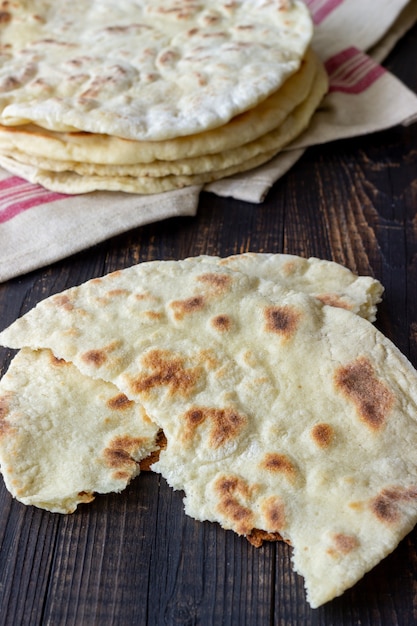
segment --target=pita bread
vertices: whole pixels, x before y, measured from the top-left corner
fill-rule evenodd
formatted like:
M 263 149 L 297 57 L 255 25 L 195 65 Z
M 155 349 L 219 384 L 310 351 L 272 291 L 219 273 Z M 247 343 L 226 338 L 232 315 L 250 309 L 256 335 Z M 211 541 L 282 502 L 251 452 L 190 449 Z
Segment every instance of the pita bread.
M 370 276 L 359 276 L 352 272 L 341 264 L 315 257 L 305 258 L 295 255 L 288 254 L 254 253 L 249 252 L 218 259 L 220 266 L 239 271 L 249 275 L 278 283 L 289 290 L 298 291 L 311 295 L 319 299 L 322 303 L 346 309 L 363 317 L 372 322 L 376 320 L 377 305 L 382 301 L 383 287 L 379 281 Z M 208 261 L 214 257 L 205 257 Z
M 83 0 L 22 0 L 7 4 L 2 21 L 3 56 L 0 71 L 0 122 L 5 126 L 31 123 L 55 131 L 79 130 L 140 140 L 162 140 L 204 131 L 225 124 L 233 117 L 255 106 L 282 86 L 286 79 L 298 69 L 312 38 L 312 19 L 304 3 L 299 0 L 245 1 L 226 3 L 216 0 L 207 0 L 203 3 L 147 0 L 126 0 L 122 3 L 111 0 L 90 0 L 87 5 Z
M 109 381 L 128 397 L 140 403 L 167 437 L 167 446 L 154 466 L 174 489 L 184 489 L 186 513 L 197 519 L 214 521 L 247 537 L 257 530 L 279 535 L 292 544 L 294 568 L 305 578 L 308 599 L 314 608 L 342 593 L 395 548 L 417 521 L 417 374 L 402 354 L 368 321 L 344 309 L 325 305 L 317 298 L 241 272 L 205 257 L 181 262 L 151 262 L 108 275 L 44 300 L 0 335 L 1 342 L 12 347 L 50 348 L 56 356 L 73 362 L 86 377 Z
M 278 128 L 247 144 L 221 153 L 180 160 L 121 166 L 87 164 L 57 161 L 45 161 L 36 157 L 28 157 L 15 151 L 9 156 L 0 153 L 0 163 L 5 169 L 30 181 L 53 191 L 70 194 L 86 193 L 98 190 L 120 191 L 146 194 L 164 192 L 183 187 L 210 182 L 252 169 L 268 161 L 287 144 L 304 130 L 327 90 L 327 77 L 324 69 L 320 67 L 311 92 L 304 102 L 298 106 Z M 43 167 L 52 167 L 49 171 Z
M 234 307 L 230 316 L 236 329 L 235 350 L 211 339 L 211 355 L 201 352 L 202 333 L 206 339 L 207 327 L 217 316 L 201 319 L 195 331 L 167 343 L 156 342 L 144 352 L 134 378 L 129 371 L 126 388 L 132 388 L 167 436 L 167 446 L 152 469 L 161 473 L 173 488 L 185 491 L 185 513 L 198 520 L 210 520 L 247 537 L 256 529 L 278 534 L 293 546 L 293 567 L 304 577 L 309 601 L 314 608 L 342 593 L 385 557 L 414 526 L 417 520 L 417 403 L 417 374 L 408 362 L 370 323 L 344 310 L 319 305 L 310 298 L 308 308 L 305 295 L 275 293 L 269 304 L 242 299 L 238 312 Z M 189 394 L 169 382 L 160 383 L 164 371 L 172 363 L 181 363 L 183 376 L 197 377 Z M 267 337 L 258 332 L 262 319 Z M 278 335 L 274 348 L 273 333 Z M 251 342 L 246 339 L 251 328 Z M 189 318 L 185 324 L 195 326 Z
M 306 259 L 294 255 L 247 253 L 222 259 L 218 257 L 200 257 L 187 259 L 187 263 L 194 264 L 204 261 L 227 265 L 230 269 L 240 270 L 254 277 L 263 277 L 304 292 L 313 294 L 320 299 L 351 310 L 370 319 L 375 320 L 376 306 L 381 298 L 383 289 L 381 284 L 371 277 L 357 276 L 339 264 L 314 258 Z M 57 361 L 44 355 L 25 350 L 23 355 L 14 360 L 8 374 L 0 384 L 1 394 L 8 396 L 13 384 L 14 412 L 28 416 L 28 394 L 30 394 L 32 411 L 36 405 L 37 412 L 44 411 L 55 425 L 54 436 L 59 442 L 76 423 L 71 411 L 76 410 L 76 417 L 89 423 L 91 418 L 84 409 L 92 406 L 94 402 L 93 383 L 84 383 L 91 393 L 91 402 L 78 392 L 83 383 L 77 377 L 77 371 L 72 365 L 67 368 L 62 367 L 65 361 Z M 67 493 L 68 485 L 61 482 L 66 475 L 55 471 L 42 476 L 42 485 L 37 485 L 38 493 L 34 495 L 35 484 L 24 480 L 22 467 L 14 465 L 24 449 L 20 443 L 14 445 L 14 462 L 5 462 L 11 458 L 9 452 L 1 453 L 4 446 L 9 450 L 11 439 L 3 439 L 0 449 L 0 462 L 6 483 L 12 494 L 26 504 L 30 503 L 54 511 L 68 512 L 77 503 L 73 500 L 70 507 Z M 62 454 L 57 458 L 54 448 L 46 448 L 30 444 L 37 464 L 41 463 L 47 467 L 56 462 L 63 466 Z M 140 461 L 140 470 L 148 470 L 151 463 L 157 461 L 159 448 L 164 446 L 163 436 L 158 432 L 154 453 Z M 80 485 L 74 494 L 83 493 L 83 498 L 92 497 L 92 491 L 100 491 L 100 485 L 93 489 L 95 477 L 91 477 L 87 484 Z M 139 438 L 157 435 L 147 423 L 145 415 L 144 422 L 135 434 Z M 82 469 L 84 478 L 88 472 L 81 468 L 78 455 L 70 473 L 76 478 Z M 54 493 L 54 501 L 47 501 L 43 493 L 51 476 L 53 481 L 48 488 L 50 493 Z M 58 415 L 53 416 L 60 401 L 53 396 L 60 397 L 61 389 L 65 389 L 65 401 L 59 409 Z M 31 434 L 35 437 L 41 437 L 40 415 L 30 422 L 36 424 L 37 431 Z M 24 370 L 32 372 L 31 386 L 27 388 L 27 375 Z M 40 389 L 42 404 L 34 404 Z M 25 387 L 25 392 L 20 398 L 19 385 Z M 47 462 L 48 452 L 53 452 L 54 457 Z M 90 426 L 93 430 L 98 426 L 95 420 Z M 90 443 L 101 435 L 98 430 Z M 45 380 L 50 393 L 46 397 Z M 114 291 L 108 294 L 108 298 L 116 295 Z M 101 388 L 98 381 L 96 392 Z M 124 411 L 123 416 L 132 414 Z M 20 486 L 15 488 L 16 479 Z
M 234 117 L 227 123 L 218 128 L 195 134 L 159 141 L 139 141 L 124 139 L 115 136 L 83 132 L 56 132 L 47 130 L 32 124 L 14 127 L 0 126 L 0 151 L 6 154 L 23 154 L 45 160 L 100 165 L 131 166 L 159 161 L 175 161 L 222 153 L 250 142 L 279 127 L 293 110 L 306 99 L 311 90 L 320 62 L 314 52 L 309 47 L 298 71 L 287 79 L 280 89 L 254 107 Z
M 62 355 L 60 346 L 53 343 L 56 336 L 58 342 L 66 341 L 67 336 L 70 345 L 74 340 L 85 341 L 95 345 L 104 332 L 105 338 L 110 318 L 114 318 L 120 325 L 120 332 L 123 336 L 123 344 L 111 346 L 111 362 L 118 363 L 118 355 L 127 350 L 135 358 L 134 340 L 138 321 L 151 328 L 166 316 L 165 298 L 169 296 L 164 283 L 155 283 L 153 276 L 159 273 L 163 276 L 177 273 L 189 278 L 205 266 L 218 266 L 217 271 L 235 271 L 251 284 L 256 285 L 259 280 L 272 281 L 289 289 L 314 295 L 323 302 L 349 309 L 373 321 L 375 317 L 376 305 L 380 302 L 383 288 L 380 282 L 370 277 L 358 276 L 339 264 L 315 258 L 305 259 L 296 255 L 248 253 L 223 258 L 206 255 L 191 257 L 181 261 L 150 261 L 111 273 L 101 278 L 96 278 L 46 299 L 0 334 L 0 342 L 12 348 L 28 346 L 35 348 L 50 347 L 56 356 L 72 361 L 74 354 Z M 32 331 L 36 342 L 43 329 L 47 344 L 27 343 Z M 46 329 L 47 325 L 61 329 L 65 319 L 68 327 L 64 335 L 60 331 L 51 335 Z M 59 321 L 61 313 L 65 316 Z
M 43 170 L 50 170 L 54 172 L 72 171 L 82 176 L 130 176 L 139 177 L 186 176 L 221 170 L 239 165 L 262 153 L 277 152 L 296 136 L 308 125 L 308 121 L 326 92 L 328 85 L 328 80 L 324 67 L 318 66 L 311 90 L 306 97 L 282 122 L 278 127 L 252 141 L 218 153 L 208 154 L 176 160 L 157 160 L 150 163 L 118 164 L 85 163 L 68 160 L 54 160 L 26 154 L 14 148 L 10 151 L 1 150 L 5 155 Z
M 55 358 L 49 350 L 35 351 L 24 349 L 17 354 L 0 383 L 0 464 L 6 486 L 12 495 L 26 505 L 33 505 L 53 512 L 72 513 L 80 503 L 93 501 L 95 493 L 120 492 L 139 472 L 139 462 L 155 450 L 158 429 L 147 417 L 140 405 L 130 401 L 112 384 L 82 376 L 72 364 Z

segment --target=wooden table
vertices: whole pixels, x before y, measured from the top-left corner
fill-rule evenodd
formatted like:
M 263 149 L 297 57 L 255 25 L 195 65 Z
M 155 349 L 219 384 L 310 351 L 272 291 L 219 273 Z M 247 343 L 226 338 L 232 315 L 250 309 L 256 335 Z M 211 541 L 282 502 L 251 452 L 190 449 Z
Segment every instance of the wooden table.
M 74 515 L 52 514 L 14 501 L 0 482 L 0 622 L 2 626 L 180 625 L 353 625 L 411 625 L 417 623 L 417 529 L 404 539 L 397 550 L 341 597 L 314 611 L 306 604 L 302 580 L 290 570 L 291 549 L 284 543 L 272 543 L 256 549 L 244 539 L 213 524 L 196 522 L 183 514 L 182 493 L 172 491 L 158 474 L 143 473 L 122 494 L 97 497 L 92 504 L 81 506 Z M 54 265 L 0 285 L 0 329 L 47 296 L 89 279 L 144 260 L 181 258 L 204 253 L 224 256 L 249 250 L 288 253 L 334 260 L 361 274 L 374 274 L 387 288 L 376 325 L 417 365 L 417 124 L 311 149 L 272 190 L 262 205 L 253 205 L 204 193 L 196 217 L 171 219 L 131 231 Z M 417 26 L 405 36 L 386 61 L 386 66 L 417 92 Z M 10 350 L 0 349 L 0 366 L 2 373 L 10 362 Z

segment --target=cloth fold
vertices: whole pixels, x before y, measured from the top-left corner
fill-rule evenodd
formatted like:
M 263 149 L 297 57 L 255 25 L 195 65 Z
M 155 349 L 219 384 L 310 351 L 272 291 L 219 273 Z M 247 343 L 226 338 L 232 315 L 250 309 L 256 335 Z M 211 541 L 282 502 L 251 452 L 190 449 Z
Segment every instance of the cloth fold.
M 268 163 L 254 170 L 208 184 L 203 188 L 218 195 L 255 203 L 262 202 L 272 185 L 294 165 L 308 147 L 344 138 L 358 136 L 417 121 L 417 96 L 380 64 L 397 42 L 417 22 L 417 3 L 413 0 L 379 0 L 377 12 L 372 0 L 307 0 L 315 25 L 313 47 L 325 64 L 329 77 L 329 91 L 313 118 L 308 129 L 295 141 Z M 197 213 L 199 196 L 202 187 L 196 186 L 162 194 L 144 196 L 110 192 L 98 192 L 76 196 L 53 193 L 0 170 L 0 282 L 55 262 L 116 235 L 142 225 L 176 216 L 193 216 Z

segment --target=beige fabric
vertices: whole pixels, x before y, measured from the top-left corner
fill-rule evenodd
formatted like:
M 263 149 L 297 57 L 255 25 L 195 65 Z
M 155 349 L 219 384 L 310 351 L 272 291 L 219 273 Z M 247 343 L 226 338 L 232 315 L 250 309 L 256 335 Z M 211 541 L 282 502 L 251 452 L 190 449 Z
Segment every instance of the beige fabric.
M 303 136 L 298 137 L 292 142 L 291 147 L 296 149 L 316 144 L 325 143 L 336 138 L 346 138 L 376 131 L 382 127 L 388 128 L 402 122 L 408 124 L 417 120 L 417 98 L 415 94 L 404 87 L 400 81 L 386 71 L 380 78 L 358 97 L 354 95 L 335 91 L 327 94 L 324 99 L 321 108 L 317 111 L 311 124 Z M 379 115 L 377 111 L 374 119 L 369 119 L 365 129 L 363 121 L 364 110 L 369 110 L 373 103 L 384 98 L 385 108 Z M 401 92 L 401 99 L 398 98 L 398 92 Z M 354 106 L 356 101 L 359 106 Z
M 336 9 L 328 13 L 325 20 L 315 25 L 314 44 L 316 49 L 321 57 L 326 59 L 346 48 L 353 46 L 360 50 L 367 51 L 384 38 L 393 26 L 407 5 L 414 4 L 413 0 L 378 0 L 378 15 L 375 14 L 375 3 L 371 1 L 359 0 L 346 0 L 339 3 Z M 314 5 L 314 1 L 308 4 Z
M 417 21 L 417 4 L 414 2 L 407 2 L 395 21 L 384 34 L 368 51 L 370 55 L 375 61 L 380 62 L 384 60 L 397 43 Z
M 254 528 L 278 533 L 293 545 L 293 566 L 305 579 L 308 598 L 314 608 L 342 593 L 395 548 L 417 521 L 417 374 L 402 354 L 371 323 L 344 309 L 323 305 L 318 299 L 231 269 L 233 261 L 220 263 L 206 258 L 175 262 L 147 263 L 100 278 L 46 299 L 0 335 L 0 341 L 13 346 L 50 347 L 56 355 L 72 361 L 87 377 L 109 380 L 130 398 L 139 401 L 167 437 L 167 447 L 154 469 L 161 472 L 175 489 L 184 489 L 186 513 L 200 520 L 211 520 L 242 535 L 249 535 Z
M 97 192 L 85 197 L 88 206 L 81 202 L 79 196 L 46 196 L 44 201 L 33 209 L 19 212 L 16 216 L 0 224 L 0 281 L 5 281 L 84 249 L 131 229 L 167 219 L 167 213 L 172 219 L 194 217 L 196 213 L 201 187 L 195 186 L 169 192 L 169 199 L 160 194 L 149 196 L 132 195 L 121 192 Z M 35 187 L 28 182 L 20 180 L 16 190 L 23 202 L 35 203 L 43 191 Z M 11 176 L 0 170 L 0 184 L 9 180 Z M 16 188 L 14 187 L 10 210 L 14 209 Z
M 82 130 L 134 139 L 161 140 L 203 131 L 226 123 L 234 116 L 252 107 L 278 89 L 298 68 L 312 37 L 313 24 L 305 4 L 300 0 L 275 0 L 271 2 L 241 2 L 225 4 L 219 0 L 207 0 L 203 3 L 147 0 L 126 0 L 122 3 L 112 0 L 90 0 L 87 5 L 83 0 L 23 0 L 7 5 L 2 22 L 3 57 L 0 72 L 0 122 L 8 126 L 31 123 L 53 130 Z

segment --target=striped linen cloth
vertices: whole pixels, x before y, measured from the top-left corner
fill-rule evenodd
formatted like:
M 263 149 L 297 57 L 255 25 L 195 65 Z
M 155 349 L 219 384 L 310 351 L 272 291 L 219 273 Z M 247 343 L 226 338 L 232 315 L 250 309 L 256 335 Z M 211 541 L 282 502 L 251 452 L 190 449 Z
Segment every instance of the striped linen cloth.
M 329 91 L 306 132 L 269 163 L 252 171 L 206 185 L 206 189 L 218 195 L 255 203 L 262 202 L 272 185 L 292 167 L 307 147 L 343 138 L 358 136 L 417 120 L 417 96 L 379 64 L 398 40 L 417 20 L 417 1 L 401 0 L 307 0 L 315 25 L 313 46 L 323 61 L 329 74 Z M 176 216 L 192 216 L 196 214 L 201 188 L 197 186 L 163 194 L 146 196 L 109 192 L 99 192 L 76 196 L 53 193 L 0 169 L 0 281 L 4 281 L 50 264 L 123 232 L 148 223 Z
M 329 91 L 313 118 L 306 132 L 271 161 L 248 174 L 238 175 L 206 185 L 207 189 L 221 196 L 229 196 L 254 203 L 262 201 L 273 184 L 287 172 L 302 155 L 308 146 L 323 144 L 335 140 L 363 135 L 382 130 L 401 124 L 409 124 L 417 120 L 417 96 L 380 64 L 398 41 L 417 21 L 417 1 L 376 0 L 307 0 L 315 25 L 313 47 L 323 61 L 329 75 Z

